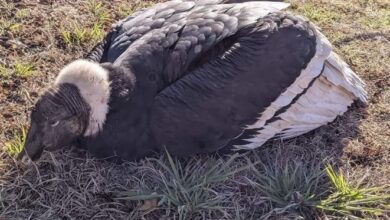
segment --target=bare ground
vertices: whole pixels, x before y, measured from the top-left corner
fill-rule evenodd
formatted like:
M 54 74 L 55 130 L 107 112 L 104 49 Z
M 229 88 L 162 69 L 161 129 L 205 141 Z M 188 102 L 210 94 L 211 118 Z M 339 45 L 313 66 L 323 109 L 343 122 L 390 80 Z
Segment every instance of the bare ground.
M 272 160 L 276 163 L 285 163 L 291 160 L 301 160 L 307 163 L 320 162 L 326 158 L 336 163 L 352 182 L 364 179 L 364 186 L 384 186 L 390 183 L 390 43 L 390 3 L 385 0 L 353 0 L 349 1 L 335 0 L 291 0 L 291 11 L 309 17 L 312 22 L 319 26 L 334 45 L 336 50 L 366 82 L 369 95 L 369 106 L 354 105 L 344 116 L 340 117 L 334 122 L 304 136 L 283 142 L 272 142 L 263 148 L 237 159 L 231 166 L 240 167 L 249 158 L 253 160 Z M 152 3 L 120 0 L 100 5 L 93 1 L 62 1 L 44 0 L 37 2 L 22 0 L 8 1 L 0 0 L 0 146 L 5 146 L 20 129 L 28 124 L 29 110 L 39 95 L 52 81 L 62 66 L 69 62 L 86 54 L 103 34 L 94 32 L 93 26 L 99 22 L 101 29 L 106 30 L 110 24 L 134 10 Z M 150 166 L 162 173 L 150 160 L 135 163 L 115 164 L 94 159 L 83 151 L 71 150 L 54 153 L 45 153 L 42 159 L 35 164 L 26 165 L 17 162 L 4 149 L 0 150 L 0 219 L 131 219 L 154 218 L 169 219 L 179 216 L 174 208 L 164 208 L 153 204 L 145 208 L 145 202 L 116 200 L 116 193 L 154 184 L 148 175 L 155 175 L 149 170 Z M 234 175 L 213 189 L 224 197 L 222 206 L 226 212 L 200 212 L 192 218 L 221 219 L 256 219 L 269 211 L 269 204 L 263 200 L 261 195 L 244 183 L 244 179 L 252 174 L 247 170 Z M 202 163 L 218 160 L 207 156 L 200 156 L 196 159 Z M 325 215 L 312 214 L 310 218 L 325 218 Z M 285 219 L 297 217 L 284 213 Z M 70 34 L 70 41 L 67 42 L 66 33 Z M 149 167 L 148 171 L 141 167 Z

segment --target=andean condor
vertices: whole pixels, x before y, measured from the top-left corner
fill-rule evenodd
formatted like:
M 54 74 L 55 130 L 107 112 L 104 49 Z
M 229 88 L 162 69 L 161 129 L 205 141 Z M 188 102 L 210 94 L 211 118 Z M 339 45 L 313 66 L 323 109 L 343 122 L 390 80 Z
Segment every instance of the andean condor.
M 328 40 L 306 19 L 281 11 L 289 4 L 277 2 L 256 2 L 232 3 L 227 0 L 175 0 L 144 9 L 114 24 L 103 41 L 93 49 L 86 59 L 74 61 L 63 68 L 56 79 L 55 84 L 41 96 L 31 114 L 31 122 L 24 150 L 31 159 L 38 159 L 44 149 L 52 150 L 72 145 L 76 140 L 98 157 L 119 157 L 128 160 L 138 159 L 166 149 L 172 154 L 181 156 L 212 152 L 224 149 L 252 149 L 262 146 L 267 140 L 290 138 L 303 134 L 326 124 L 345 112 L 355 99 L 366 103 L 364 84 L 354 72 L 334 53 Z

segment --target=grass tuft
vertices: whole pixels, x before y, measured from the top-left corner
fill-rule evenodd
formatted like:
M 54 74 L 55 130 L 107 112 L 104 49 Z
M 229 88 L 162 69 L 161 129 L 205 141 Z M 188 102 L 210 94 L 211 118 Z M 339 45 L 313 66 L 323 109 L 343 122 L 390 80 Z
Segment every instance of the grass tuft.
M 309 218 L 320 215 L 319 211 L 324 212 L 329 216 L 336 215 L 339 217 L 346 217 L 349 219 L 363 219 L 383 216 L 389 213 L 390 201 L 390 195 L 385 188 L 390 186 L 376 187 L 353 187 L 345 178 L 341 172 L 337 174 L 329 163 L 324 169 L 319 163 L 312 162 L 308 164 L 294 161 L 289 161 L 286 165 L 280 166 L 270 163 L 260 163 L 260 169 L 254 168 L 254 174 L 253 178 L 248 180 L 255 190 L 271 203 L 270 211 L 263 218 L 268 218 L 272 216 L 289 215 L 293 214 L 302 218 Z
M 248 182 L 254 187 L 255 191 L 261 194 L 263 198 L 271 203 L 270 211 L 265 216 L 268 218 L 274 215 L 278 215 L 293 214 L 297 216 L 309 218 L 315 211 L 314 207 L 325 195 L 327 187 L 326 176 L 320 163 L 314 162 L 304 163 L 300 161 L 293 160 L 287 161 L 283 164 L 275 164 L 275 161 L 263 163 L 257 168 L 253 165 L 253 178 L 247 178 Z
M 358 186 L 351 186 L 340 171 L 338 175 L 333 168 L 328 164 L 325 169 L 327 175 L 331 183 L 333 192 L 325 199 L 320 202 L 316 207 L 321 210 L 333 213 L 353 219 L 362 219 L 368 217 L 365 215 L 374 216 L 381 216 L 389 212 L 390 202 L 390 195 L 385 188 L 390 186 L 365 188 Z
M 88 0 L 86 4 L 89 11 L 94 15 L 96 19 L 99 24 L 102 24 L 109 20 L 109 16 L 106 9 L 103 4 L 102 2 L 99 2 L 95 0 Z
M 102 29 L 102 27 L 99 23 L 95 23 L 91 28 L 85 27 L 83 27 L 75 23 L 74 24 L 70 26 L 71 27 L 67 29 L 63 28 L 60 29 L 60 34 L 63 41 L 66 45 L 70 45 L 74 44 L 79 46 L 84 44 L 90 41 L 97 42 L 102 39 L 105 33 Z
M 25 78 L 31 76 L 33 73 L 33 68 L 34 68 L 32 64 L 30 63 L 26 63 L 19 61 L 15 61 L 13 65 L 13 71 L 14 75 L 20 77 Z
M 163 208 L 174 212 L 173 215 L 179 219 L 190 219 L 203 213 L 214 213 L 219 212 L 226 216 L 227 214 L 226 209 L 223 205 L 227 195 L 221 192 L 215 190 L 214 186 L 221 184 L 234 174 L 243 170 L 248 169 L 248 167 L 234 167 L 233 162 L 239 157 L 238 154 L 231 156 L 230 160 L 215 159 L 211 158 L 205 161 L 193 158 L 185 162 L 172 158 L 167 152 L 166 158 L 154 159 L 155 158 L 146 159 L 146 164 L 139 167 L 139 171 L 143 176 L 151 178 L 144 180 L 139 189 L 135 189 L 128 192 L 120 193 L 118 200 L 155 201 L 156 207 Z M 137 210 L 143 210 L 145 206 Z
M 21 20 L 26 18 L 28 17 L 30 12 L 29 11 L 28 9 L 21 9 L 17 10 L 17 11 L 15 15 L 16 18 Z
M 10 156 L 13 157 L 20 153 L 23 149 L 26 139 L 26 132 L 24 128 L 21 128 L 20 130 L 20 134 L 15 134 L 14 136 L 9 142 L 5 143 L 5 144 L 4 148 L 6 153 Z
M 8 70 L 4 65 L 0 64 L 0 76 L 1 76 L 5 77 L 9 75 Z
M 0 19 L 0 35 L 4 35 L 5 33 L 9 32 L 15 35 L 19 33 L 22 28 L 22 25 L 19 23 L 14 22 L 7 20 Z

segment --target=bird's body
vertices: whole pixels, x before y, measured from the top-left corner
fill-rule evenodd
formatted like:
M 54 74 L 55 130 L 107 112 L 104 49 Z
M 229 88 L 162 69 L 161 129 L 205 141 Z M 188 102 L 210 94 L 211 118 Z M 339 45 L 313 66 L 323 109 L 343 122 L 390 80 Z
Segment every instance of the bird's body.
M 82 94 L 96 95 L 95 100 L 103 99 L 103 105 L 96 105 L 87 101 L 92 110 L 89 126 L 81 141 L 92 153 L 100 157 L 119 156 L 126 159 L 138 159 L 165 148 L 174 155 L 187 155 L 212 152 L 226 148 L 243 149 L 253 149 L 272 139 L 295 137 L 326 124 L 345 112 L 355 99 L 366 101 L 363 83 L 332 50 L 329 42 L 314 26 L 304 19 L 278 11 L 288 6 L 284 3 L 254 2 L 235 4 L 223 4 L 222 0 L 200 1 L 188 1 L 176 0 L 145 9 L 113 25 L 105 40 L 92 50 L 86 59 L 101 64 L 106 74 L 98 79 L 111 85 L 104 92 L 96 93 L 87 86 L 78 87 Z M 73 82 L 60 80 L 77 68 L 62 71 L 56 84 Z

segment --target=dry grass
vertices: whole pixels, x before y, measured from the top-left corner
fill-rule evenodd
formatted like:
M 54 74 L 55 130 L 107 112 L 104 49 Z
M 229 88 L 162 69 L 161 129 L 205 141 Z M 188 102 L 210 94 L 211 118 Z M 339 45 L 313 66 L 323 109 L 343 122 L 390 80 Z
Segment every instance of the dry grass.
M 0 149 L 0 219 L 157 219 L 168 219 L 184 217 L 195 219 L 250 219 L 269 218 L 274 219 L 323 218 L 338 219 L 341 213 L 316 209 L 313 205 L 330 199 L 338 191 L 327 176 L 322 163 L 325 159 L 342 171 L 348 186 L 359 185 L 359 189 L 388 186 L 390 173 L 390 23 L 390 3 L 385 0 L 292 0 L 292 11 L 309 17 L 335 45 L 335 49 L 367 83 L 371 101 L 366 108 L 355 104 L 349 112 L 329 125 L 301 137 L 287 141 L 271 143 L 255 152 L 249 152 L 231 161 L 227 158 L 217 158 L 209 156 L 198 156 L 192 159 L 179 160 L 165 156 L 155 159 L 148 159 L 135 163 L 118 164 L 94 159 L 84 152 L 73 150 L 51 154 L 45 153 L 38 163 L 26 165 L 15 161 L 11 153 L 4 148 Z M 0 146 L 6 146 L 23 141 L 17 130 L 27 124 L 30 107 L 44 89 L 53 80 L 60 68 L 70 61 L 83 56 L 103 35 L 111 23 L 144 6 L 153 3 L 149 1 L 118 0 L 108 4 L 93 0 L 83 1 L 76 0 L 60 1 L 47 0 L 39 1 L 0 1 Z M 207 176 L 213 164 L 220 172 L 212 173 L 212 177 L 224 176 L 215 182 L 208 183 L 196 178 Z M 387 212 L 374 217 L 368 213 L 353 213 L 353 217 L 386 219 Z M 389 208 L 389 199 L 384 199 L 371 204 L 370 208 Z M 389 188 L 380 191 L 378 197 L 389 193 Z M 127 200 L 119 199 L 124 193 L 128 196 Z M 265 187 L 266 183 L 273 183 L 273 188 Z M 171 173 L 176 169 L 180 174 Z M 247 165 L 261 162 L 251 167 Z

